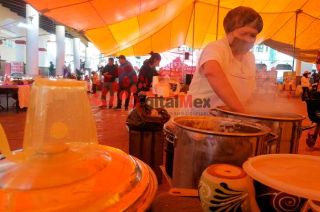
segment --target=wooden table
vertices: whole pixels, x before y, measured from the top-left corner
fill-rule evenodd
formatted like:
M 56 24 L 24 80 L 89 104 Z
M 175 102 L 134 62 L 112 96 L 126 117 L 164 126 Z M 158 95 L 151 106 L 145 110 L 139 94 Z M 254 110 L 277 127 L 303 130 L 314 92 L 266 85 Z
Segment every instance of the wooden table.
M 0 107 L 3 111 L 4 110 L 8 111 L 9 109 L 9 97 L 11 97 L 16 100 L 16 111 L 18 112 L 21 108 L 20 109 L 19 98 L 19 89 L 22 89 L 22 86 L 31 86 L 29 85 L 0 85 L 0 94 L 5 94 L 6 98 L 6 106 L 5 108 L 2 104 Z M 29 96 L 24 97 L 27 98 L 29 98 Z M 29 95 L 29 92 L 28 93 Z
M 7 112 L 9 109 L 9 104 L 8 106 L 9 98 L 10 96 L 16 100 L 16 109 L 18 112 L 19 108 L 19 107 L 18 88 L 19 90 L 18 85 L 0 85 L 0 94 L 5 94 L 6 96 L 6 108 L 1 105 L 1 109 L 6 109 Z

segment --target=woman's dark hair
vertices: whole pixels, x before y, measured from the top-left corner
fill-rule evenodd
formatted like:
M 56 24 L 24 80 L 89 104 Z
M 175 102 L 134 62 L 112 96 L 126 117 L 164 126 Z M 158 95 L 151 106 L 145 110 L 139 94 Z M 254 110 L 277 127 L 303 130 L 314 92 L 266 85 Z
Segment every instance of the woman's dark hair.
M 257 12 L 253 9 L 249 7 L 239 6 L 229 11 L 225 17 L 223 23 L 224 29 L 226 33 L 232 32 L 233 31 L 238 28 L 243 27 L 249 24 L 252 24 L 252 28 L 253 27 L 260 33 L 263 27 L 263 22 L 262 18 L 258 12 Z
M 151 57 L 148 59 L 148 63 L 150 64 L 154 64 L 155 60 L 161 60 L 161 55 L 158 53 L 150 52 Z
M 304 76 L 308 78 L 308 75 L 312 73 L 308 72 L 310 71 L 306 71 L 303 73 L 303 77 Z

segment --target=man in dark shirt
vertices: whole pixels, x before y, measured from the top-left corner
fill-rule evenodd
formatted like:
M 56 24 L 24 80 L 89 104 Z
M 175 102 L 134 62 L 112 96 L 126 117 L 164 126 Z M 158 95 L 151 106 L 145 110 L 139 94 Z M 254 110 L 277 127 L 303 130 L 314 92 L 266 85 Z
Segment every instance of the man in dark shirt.
M 114 64 L 114 60 L 113 58 L 109 58 L 108 63 L 101 72 L 101 76 L 103 76 L 103 82 L 101 98 L 101 104 L 100 108 L 104 108 L 107 107 L 106 96 L 108 92 L 110 92 L 109 107 L 109 109 L 113 107 L 114 94 L 114 90 L 113 88 L 115 81 L 116 78 L 118 74 L 117 72 L 117 68 Z
M 118 96 L 118 100 L 117 107 L 114 109 L 121 109 L 122 103 L 122 95 L 124 94 L 126 95 L 125 106 L 125 110 L 128 110 L 129 103 L 131 92 L 131 88 L 137 81 L 137 76 L 130 62 L 126 60 L 126 58 L 123 54 L 118 57 L 120 65 L 118 69 L 119 83 Z
M 50 60 L 49 72 L 49 76 L 55 77 L 54 76 L 56 75 L 53 62 L 51 61 Z

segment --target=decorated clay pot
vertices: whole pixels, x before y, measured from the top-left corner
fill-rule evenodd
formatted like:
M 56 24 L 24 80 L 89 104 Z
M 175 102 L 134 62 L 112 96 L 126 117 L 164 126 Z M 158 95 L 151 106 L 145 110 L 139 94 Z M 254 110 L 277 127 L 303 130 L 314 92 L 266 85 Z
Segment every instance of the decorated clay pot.
M 258 204 L 261 211 L 271 212 L 275 211 L 280 212 L 290 212 L 301 211 L 304 207 L 305 203 L 307 199 L 316 200 L 320 199 L 319 184 L 320 172 L 317 171 L 319 166 L 320 160 L 317 156 L 294 154 L 267 154 L 249 158 L 243 165 L 244 171 L 255 181 L 254 183 L 256 198 Z
M 236 166 L 225 164 L 214 164 L 205 169 L 200 179 L 199 188 L 199 194 L 201 202 L 201 205 L 204 211 L 251 211 L 250 209 L 248 181 L 248 177 L 244 171 L 240 168 Z
M 269 212 L 273 211 L 282 212 L 293 212 L 298 211 L 302 208 L 306 201 L 306 199 L 283 192 L 277 190 L 263 184 L 257 181 L 254 182 L 254 183 L 256 195 L 256 200 L 261 212 Z
M 315 201 L 309 200 L 308 202 L 309 206 L 312 211 L 313 212 L 320 212 L 320 201 Z

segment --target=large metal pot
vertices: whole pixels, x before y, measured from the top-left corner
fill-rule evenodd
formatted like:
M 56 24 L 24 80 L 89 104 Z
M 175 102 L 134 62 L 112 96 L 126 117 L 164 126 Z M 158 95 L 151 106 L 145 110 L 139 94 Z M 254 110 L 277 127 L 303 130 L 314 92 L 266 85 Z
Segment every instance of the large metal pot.
M 268 112 L 263 113 L 259 112 L 258 114 L 247 114 L 235 112 L 231 111 L 228 107 L 224 106 L 219 106 L 211 111 L 212 114 L 218 116 L 231 118 L 238 119 L 245 121 L 253 122 L 262 124 L 267 126 L 271 128 L 272 132 L 278 135 L 278 139 L 274 148 L 270 150 L 270 153 L 298 153 L 299 140 L 301 135 L 302 129 L 301 125 L 303 120 L 305 119 L 305 116 L 293 113 L 284 112 L 274 113 L 266 113 Z
M 174 125 L 174 150 L 173 169 L 172 184 L 174 187 L 187 188 L 197 188 L 200 177 L 205 168 L 212 164 L 219 163 L 225 163 L 240 166 L 251 156 L 258 155 L 265 153 L 266 144 L 270 128 L 258 124 L 245 122 L 238 120 L 218 117 L 196 116 L 181 116 L 173 119 L 171 123 Z

